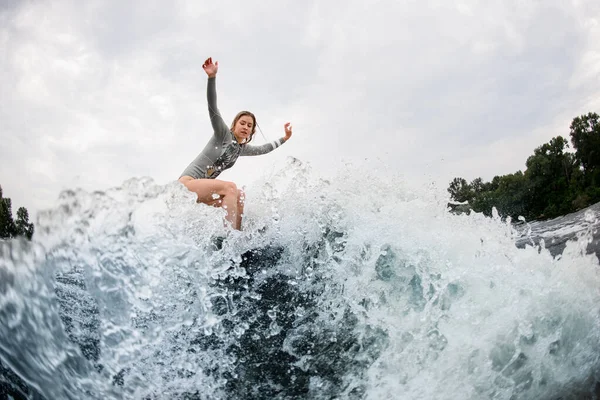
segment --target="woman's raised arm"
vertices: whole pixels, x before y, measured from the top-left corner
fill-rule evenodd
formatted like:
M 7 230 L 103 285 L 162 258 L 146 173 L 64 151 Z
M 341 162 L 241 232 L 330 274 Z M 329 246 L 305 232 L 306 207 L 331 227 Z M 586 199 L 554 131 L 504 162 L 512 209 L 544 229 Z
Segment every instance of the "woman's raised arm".
M 208 58 L 204 63 L 202 67 L 208 76 L 207 89 L 207 97 L 210 120 L 214 131 L 214 135 L 223 140 L 229 129 L 221 116 L 217 106 L 216 81 L 216 76 L 218 69 L 218 62 L 213 63 L 212 58 Z

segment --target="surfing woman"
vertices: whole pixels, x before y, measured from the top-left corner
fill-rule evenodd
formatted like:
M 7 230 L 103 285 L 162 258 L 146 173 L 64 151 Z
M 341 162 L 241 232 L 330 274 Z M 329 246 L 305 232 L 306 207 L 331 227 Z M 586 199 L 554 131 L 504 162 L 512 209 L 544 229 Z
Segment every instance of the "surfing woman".
M 269 153 L 287 141 L 292 136 L 292 128 L 289 122 L 284 125 L 285 136 L 272 142 L 258 146 L 249 146 L 257 126 L 255 115 L 248 111 L 241 111 L 235 117 L 230 127 L 226 125 L 217 107 L 216 82 L 216 76 L 218 69 L 218 62 L 213 63 L 212 58 L 208 58 L 202 66 L 208 77 L 207 94 L 209 114 L 213 130 L 213 134 L 204 149 L 188 166 L 181 175 L 179 181 L 191 191 L 199 195 L 196 201 L 217 207 L 223 207 L 226 211 L 226 219 L 234 229 L 241 230 L 241 225 L 244 203 L 244 193 L 232 182 L 216 179 L 223 170 L 233 167 L 239 156 L 254 156 Z

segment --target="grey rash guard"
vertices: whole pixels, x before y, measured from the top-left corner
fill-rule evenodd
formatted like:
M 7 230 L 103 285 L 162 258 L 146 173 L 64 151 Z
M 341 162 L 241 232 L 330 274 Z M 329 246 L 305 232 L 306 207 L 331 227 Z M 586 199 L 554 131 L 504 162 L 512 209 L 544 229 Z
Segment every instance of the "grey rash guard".
M 225 123 L 218 110 L 215 78 L 208 78 L 207 91 L 208 106 L 210 118 L 214 133 L 203 150 L 188 166 L 180 176 L 190 176 L 195 179 L 205 178 L 214 179 L 224 170 L 232 167 L 240 156 L 254 156 L 268 153 L 280 146 L 285 142 L 284 138 L 259 146 L 252 146 L 238 143 L 234 135 Z

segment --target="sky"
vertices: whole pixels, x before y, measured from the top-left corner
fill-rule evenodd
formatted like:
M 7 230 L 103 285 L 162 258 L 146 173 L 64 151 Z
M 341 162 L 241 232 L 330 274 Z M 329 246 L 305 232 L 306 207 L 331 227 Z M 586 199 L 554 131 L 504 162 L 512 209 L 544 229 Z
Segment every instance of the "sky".
M 463 0 L 453 1 L 431 0 L 259 1 L 149 0 L 0 0 L 0 182 L 5 196 L 13 199 L 13 211 L 24 205 L 32 214 L 54 206 L 61 191 L 66 189 L 105 190 L 133 177 L 151 176 L 159 185 L 174 181 L 202 149 L 212 133 L 206 105 L 206 75 L 201 66 L 208 56 L 219 62 L 217 85 L 219 108 L 227 124 L 240 109 L 254 111 L 267 141 L 283 136 L 283 123 L 292 121 L 294 132 L 291 140 L 267 156 L 243 158 L 220 177 L 246 186 L 291 156 L 309 164 L 319 175 L 332 176 L 342 168 L 355 168 L 359 174 L 399 174 L 411 182 L 434 182 L 445 188 L 453 177 L 488 179 L 525 169 L 525 161 L 534 149 L 558 135 L 568 137 L 572 118 L 590 112 L 600 112 L 600 3 L 596 0 Z M 266 142 L 258 133 L 256 144 Z

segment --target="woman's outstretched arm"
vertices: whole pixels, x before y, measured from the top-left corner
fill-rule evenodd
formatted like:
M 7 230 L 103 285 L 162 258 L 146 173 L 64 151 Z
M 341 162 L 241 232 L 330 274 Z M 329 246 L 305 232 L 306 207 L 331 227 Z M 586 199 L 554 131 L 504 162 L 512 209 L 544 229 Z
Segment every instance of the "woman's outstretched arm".
M 285 136 L 279 139 L 263 145 L 257 146 L 252 146 L 248 145 L 244 146 L 240 155 L 243 156 L 253 156 L 265 154 L 270 152 L 274 150 L 280 146 L 288 140 L 292 135 L 292 128 L 291 123 L 287 122 L 284 126 L 285 132 Z
M 207 89 L 207 97 L 209 113 L 210 118 L 214 133 L 221 141 L 225 136 L 228 133 L 229 129 L 221 116 L 217 106 L 216 81 L 216 76 L 218 69 L 218 62 L 213 63 L 212 58 L 208 58 L 202 66 L 208 76 Z

